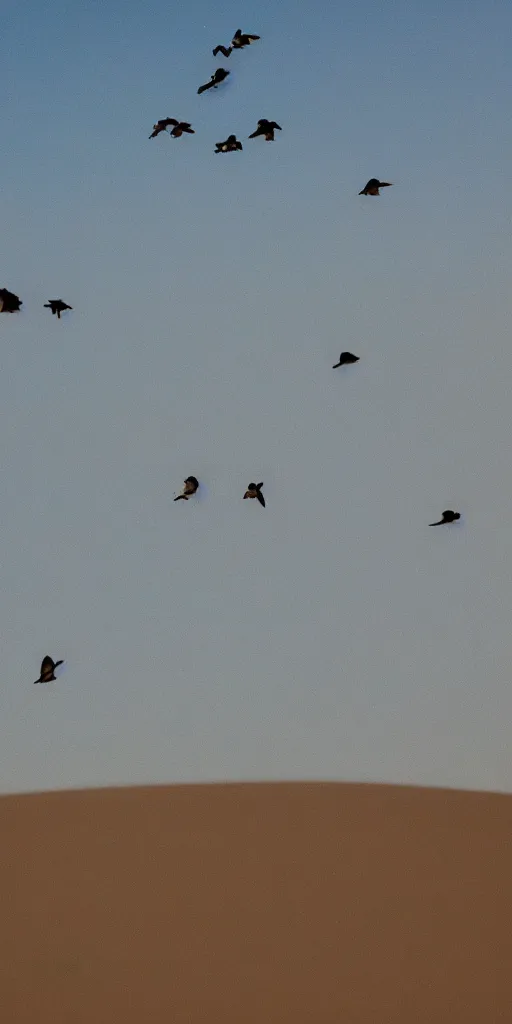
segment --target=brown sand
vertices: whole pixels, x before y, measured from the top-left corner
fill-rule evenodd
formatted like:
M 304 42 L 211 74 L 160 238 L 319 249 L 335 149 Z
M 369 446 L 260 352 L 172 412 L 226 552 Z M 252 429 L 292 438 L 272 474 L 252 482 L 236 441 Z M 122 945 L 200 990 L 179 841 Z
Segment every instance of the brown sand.
M 0 1018 L 3 1024 L 327 1024 L 492 1024 L 512 1021 L 512 899 L 512 796 L 370 785 L 271 784 L 163 787 L 35 794 L 0 798 Z

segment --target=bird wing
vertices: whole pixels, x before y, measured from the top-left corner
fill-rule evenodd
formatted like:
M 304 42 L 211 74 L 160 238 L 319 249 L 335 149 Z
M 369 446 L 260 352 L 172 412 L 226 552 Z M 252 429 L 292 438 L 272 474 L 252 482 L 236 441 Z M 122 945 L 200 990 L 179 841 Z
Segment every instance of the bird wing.
M 233 39 L 232 41 L 238 40 L 241 36 L 242 35 L 242 31 L 239 27 L 239 29 L 237 29 L 233 37 Z
M 259 127 L 248 137 L 251 139 L 259 136 L 265 134 L 265 129 L 261 127 Z
M 256 489 L 259 491 L 262 487 L 263 486 L 263 482 L 261 482 L 256 485 Z
M 199 95 L 200 94 L 207 90 L 211 88 L 214 83 L 211 80 L 210 82 L 199 87 L 197 91 Z
M 52 658 L 49 656 L 45 656 L 42 661 L 41 665 L 40 676 L 40 681 L 49 681 L 53 677 L 55 665 Z
M 273 121 L 272 123 L 271 121 L 269 127 L 273 129 L 282 130 L 280 126 L 275 122 Z
M 252 34 L 247 34 L 247 38 L 250 42 L 255 41 L 260 39 L 261 38 L 257 35 Z
M 265 507 L 265 500 L 263 495 L 258 489 L 256 496 L 262 507 Z

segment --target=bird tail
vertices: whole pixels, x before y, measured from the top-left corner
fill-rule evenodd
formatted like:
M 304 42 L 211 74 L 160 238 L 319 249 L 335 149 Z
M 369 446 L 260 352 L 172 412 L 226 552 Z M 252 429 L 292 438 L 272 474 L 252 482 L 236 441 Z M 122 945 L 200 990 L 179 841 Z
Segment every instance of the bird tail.
M 174 500 L 174 501 L 183 500 L 188 500 L 188 497 L 185 495 L 184 494 L 177 496 Z
M 342 365 L 341 362 L 336 363 L 338 364 L 334 364 L 332 368 L 337 368 L 341 366 Z
M 438 521 L 438 522 L 430 524 L 428 525 L 431 526 L 443 525 L 443 521 Z

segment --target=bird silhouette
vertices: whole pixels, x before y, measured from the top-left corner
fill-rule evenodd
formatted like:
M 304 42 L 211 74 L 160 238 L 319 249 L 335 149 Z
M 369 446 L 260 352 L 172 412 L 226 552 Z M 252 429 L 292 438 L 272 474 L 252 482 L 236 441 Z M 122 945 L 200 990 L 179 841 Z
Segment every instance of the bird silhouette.
M 159 119 L 153 127 L 153 131 L 149 138 L 151 139 L 157 136 L 162 132 L 166 130 L 170 125 L 174 126 L 172 130 L 169 134 L 175 138 L 181 137 L 183 133 L 193 134 L 195 133 L 189 122 L 179 122 L 173 118 Z
M 359 361 L 359 357 L 356 356 L 349 352 L 342 352 L 339 358 L 339 362 L 332 367 L 337 368 L 343 365 L 348 364 L 354 363 Z
M 461 518 L 460 513 L 449 510 L 443 511 L 441 520 L 435 523 L 428 524 L 431 526 L 435 526 L 453 523 Z
M 4 288 L 0 288 L 0 312 L 9 313 L 13 313 L 19 311 L 22 304 L 22 301 L 15 294 Z
M 231 152 L 243 149 L 241 142 L 237 140 L 235 135 L 230 135 L 224 142 L 220 142 L 216 143 L 215 153 L 227 152 Z
M 44 308 L 50 308 L 53 315 L 57 315 L 58 319 L 62 318 L 61 317 L 61 312 L 68 310 L 72 310 L 72 307 L 67 304 L 60 299 L 58 300 L 49 300 L 48 303 L 44 304 Z
M 54 662 L 50 656 L 46 655 L 43 659 L 41 664 L 40 677 L 34 681 L 34 684 L 42 683 L 46 683 L 50 681 L 55 681 L 56 678 L 54 672 L 57 667 L 63 664 L 63 660 L 61 660 Z
M 252 139 L 262 135 L 265 137 L 266 141 L 274 141 L 274 134 L 275 130 L 282 130 L 280 126 L 274 121 L 269 121 L 266 119 L 260 119 L 258 122 L 258 128 L 248 137 Z
M 380 195 L 379 189 L 383 187 L 391 187 L 392 183 L 382 182 L 375 178 L 373 178 L 368 181 L 363 190 L 358 195 L 369 195 L 376 196 Z
M 258 483 L 250 482 L 244 495 L 244 499 L 250 498 L 251 499 L 257 498 L 261 505 L 265 508 L 265 500 L 263 494 L 261 493 L 261 489 L 263 485 L 263 482 Z
M 190 476 L 185 479 L 184 484 L 183 493 L 177 496 L 173 501 L 183 500 L 187 501 L 189 497 L 195 494 L 199 486 L 199 482 L 194 476 Z
M 221 45 L 216 46 L 213 51 L 213 55 L 216 56 L 220 51 L 227 59 L 234 49 L 240 49 L 260 39 L 258 35 L 242 33 L 241 29 L 237 29 L 229 47 Z
M 218 85 L 227 78 L 230 72 L 222 68 L 218 68 L 211 77 L 211 81 L 199 87 L 197 91 L 199 95 L 200 94 L 209 89 L 213 88 L 217 88 Z

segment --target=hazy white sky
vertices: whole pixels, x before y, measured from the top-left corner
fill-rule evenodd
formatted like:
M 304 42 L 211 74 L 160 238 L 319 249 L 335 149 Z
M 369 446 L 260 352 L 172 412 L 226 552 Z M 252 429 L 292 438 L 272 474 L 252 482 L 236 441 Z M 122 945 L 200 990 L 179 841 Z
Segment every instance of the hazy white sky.
M 264 778 L 359 779 L 512 789 L 510 619 L 512 574 L 510 204 L 510 4 L 503 2 L 456 3 L 273 3 L 54 2 L 51 7 L 29 0 L 3 5 L 0 284 L 22 296 L 22 314 L 0 317 L 2 684 L 0 690 L 0 784 L 3 791 L 111 783 Z M 210 54 L 239 27 L 261 35 L 261 42 L 225 61 Z M 193 122 L 194 137 L 148 140 L 154 120 L 169 115 Z M 65 673 L 53 685 L 33 687 L 43 654 L 66 659 Z M 196 89 L 222 63 L 233 72 L 224 90 L 198 97 Z M 273 145 L 246 139 L 262 116 L 283 127 Z M 214 143 L 234 131 L 243 142 L 243 153 L 213 156 Z M 202 481 L 198 500 L 172 504 L 189 473 Z M 357 195 L 372 175 L 394 182 L 378 200 Z M 267 509 L 241 499 L 249 480 L 263 480 Z M 445 507 L 464 513 L 459 527 L 428 529 Z M 42 304 L 59 296 L 75 308 L 60 324 Z M 361 356 L 358 365 L 334 372 L 331 368 L 343 348 Z

